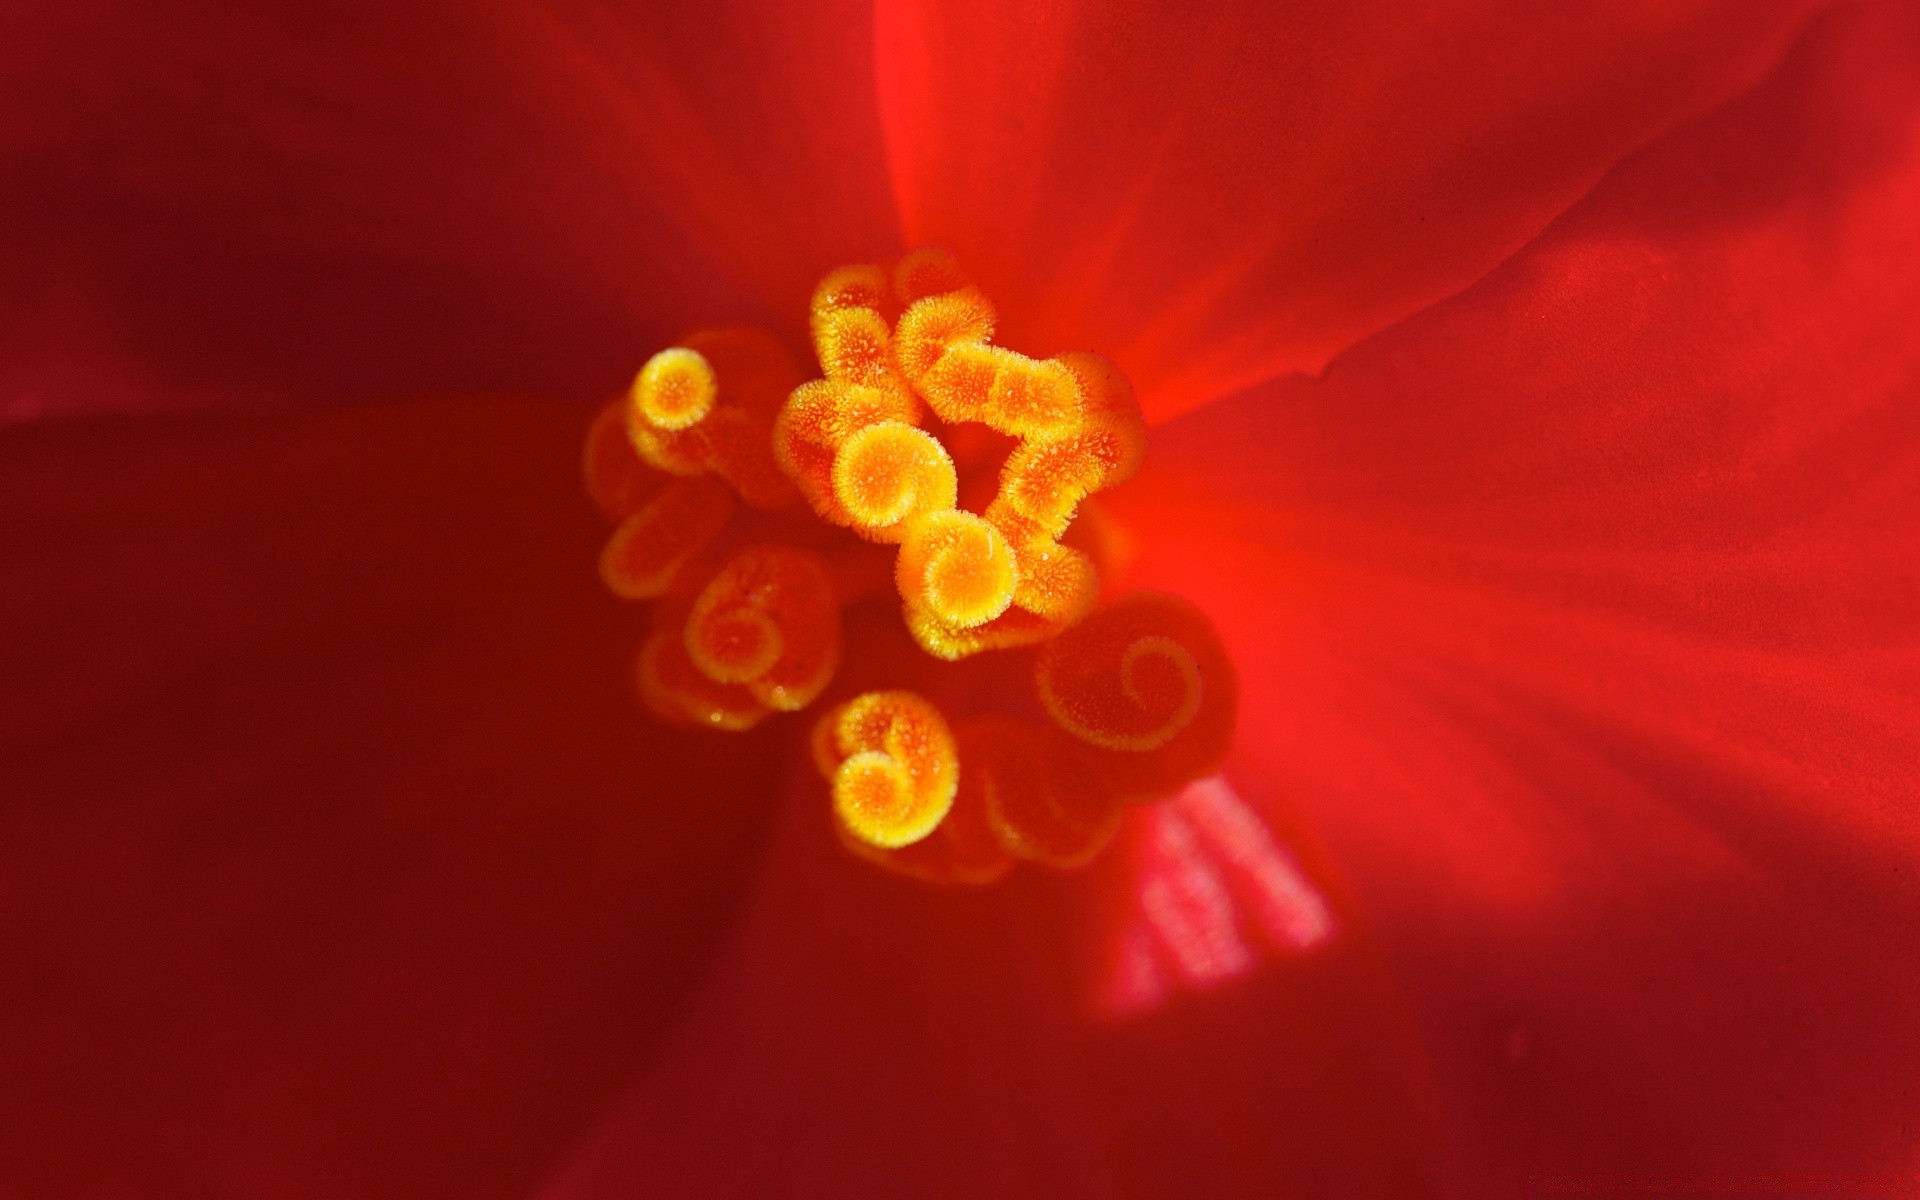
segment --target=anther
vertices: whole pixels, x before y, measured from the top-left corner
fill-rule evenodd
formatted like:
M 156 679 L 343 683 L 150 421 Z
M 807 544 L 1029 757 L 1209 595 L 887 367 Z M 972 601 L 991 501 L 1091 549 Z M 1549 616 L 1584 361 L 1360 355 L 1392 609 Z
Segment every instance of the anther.
M 898 364 L 905 378 L 925 395 L 942 419 L 952 423 L 982 419 L 1001 361 L 985 346 L 994 331 L 997 316 L 993 305 L 980 291 L 969 287 L 916 300 L 901 317 L 896 333 Z
M 910 251 L 900 257 L 891 274 L 895 296 L 902 305 L 909 305 L 925 297 L 951 292 L 968 286 L 968 281 L 952 254 L 940 248 L 928 246 Z
M 659 470 L 679 476 L 717 475 L 753 508 L 778 509 L 793 501 L 794 487 L 773 455 L 771 427 L 782 403 L 801 378 L 797 367 L 772 335 L 749 329 L 702 330 L 685 338 L 685 344 L 659 352 L 642 368 L 629 392 L 628 432 L 640 457 Z
M 957 499 L 958 476 L 947 450 L 930 434 L 904 422 L 888 421 L 867 426 L 846 439 L 837 449 L 830 473 L 834 497 L 856 529 L 874 541 L 895 542 L 905 539 L 908 523 L 917 516 L 952 509 Z
M 798 711 L 812 702 L 831 680 L 842 652 L 838 605 L 825 559 L 815 552 L 777 545 L 760 545 L 738 550 L 693 601 L 683 630 L 688 658 L 701 673 L 717 683 L 742 685 L 758 702 L 778 711 Z
M 1021 580 L 1012 549 L 998 529 L 982 518 L 954 508 L 928 515 L 914 523 L 901 548 L 896 567 L 896 584 L 911 606 L 920 607 L 951 630 L 974 629 L 1002 615 L 1012 603 Z
M 937 708 L 921 697 L 905 691 L 868 692 L 824 715 L 814 744 L 816 759 L 831 782 L 834 811 L 848 835 L 877 847 L 892 849 L 916 843 L 934 832 L 953 805 L 958 781 L 958 756 L 952 733 Z
M 834 524 L 860 528 L 859 518 L 840 503 L 835 487 L 835 469 L 841 447 L 861 431 L 887 422 L 913 426 L 921 407 L 909 392 L 868 387 L 832 380 L 819 380 L 804 385 L 794 391 L 773 425 L 772 446 L 777 461 L 818 515 Z
M 685 347 L 672 347 L 657 353 L 643 366 L 632 388 L 632 399 L 637 415 L 649 425 L 662 430 L 683 430 L 701 421 L 711 410 L 717 397 L 717 383 L 712 368 L 703 356 Z
M 860 264 L 839 268 L 829 273 L 815 289 L 810 304 L 810 330 L 816 341 L 823 336 L 823 327 L 837 315 L 851 311 L 868 310 L 881 314 L 889 305 L 891 285 L 887 272 L 875 265 Z
M 1017 863 L 988 819 L 982 774 L 963 767 L 952 808 L 931 835 L 901 848 L 884 848 L 850 835 L 843 824 L 835 822 L 842 844 L 851 852 L 894 873 L 939 885 L 987 886 L 1005 877 Z
M 1115 753 L 1125 766 L 1121 776 L 1132 793 L 1162 792 L 1218 769 L 1230 744 L 1238 697 L 1237 677 L 1210 622 L 1187 603 L 1172 596 L 1142 592 L 1125 596 L 1084 619 L 1044 646 L 1034 665 L 1036 689 L 1043 708 L 1064 731 L 1092 747 Z

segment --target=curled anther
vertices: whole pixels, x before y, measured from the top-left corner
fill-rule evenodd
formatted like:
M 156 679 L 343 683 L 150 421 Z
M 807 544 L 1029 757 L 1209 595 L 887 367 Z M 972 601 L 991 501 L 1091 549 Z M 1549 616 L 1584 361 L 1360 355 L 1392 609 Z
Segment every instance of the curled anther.
M 1012 870 L 1016 861 L 989 820 L 983 788 L 971 784 L 962 741 L 963 765 L 954 801 L 947 814 L 929 836 L 899 848 L 880 847 L 852 835 L 842 821 L 834 822 L 841 841 L 850 852 L 891 872 L 929 883 L 979 887 L 998 882 Z
M 657 716 L 670 723 L 738 733 L 754 727 L 769 714 L 770 709 L 742 685 L 717 682 L 701 672 L 688 655 L 679 629 L 656 628 L 643 646 L 637 665 L 638 690 L 644 703 Z
M 713 368 L 704 356 L 689 348 L 676 346 L 658 352 L 644 364 L 631 389 L 632 401 L 639 419 L 654 428 L 672 431 L 682 430 L 698 423 L 710 413 L 718 395 L 718 385 Z
M 878 542 L 902 541 L 915 518 L 952 509 L 957 499 L 958 477 L 952 459 L 942 444 L 927 432 L 904 422 L 886 421 L 865 426 L 843 441 L 835 453 L 830 476 L 834 499 L 859 533 Z
M 829 379 L 812 381 L 794 390 L 772 426 L 772 446 L 776 459 L 818 516 L 835 524 L 860 529 L 860 517 L 843 505 L 835 489 L 835 471 L 842 446 L 862 432 L 877 425 L 896 423 L 913 427 L 919 416 L 919 404 L 909 392 L 857 385 Z
M 825 559 L 815 552 L 778 545 L 756 545 L 736 551 L 693 601 L 684 626 L 683 639 L 688 658 L 703 675 L 717 683 L 743 686 L 757 701 L 777 711 L 798 711 L 812 702 L 831 680 L 842 652 L 838 605 Z
M 812 336 L 819 340 L 825 326 L 841 314 L 866 310 L 882 315 L 891 307 L 891 282 L 886 271 L 879 266 L 870 264 L 857 264 L 834 269 L 816 287 L 810 302 L 809 323 Z
M 915 844 L 934 832 L 953 805 L 960 769 L 954 738 L 943 716 L 928 700 L 908 691 L 886 691 L 866 693 L 820 717 L 813 744 L 816 762 L 831 782 L 834 812 L 846 834 L 883 850 Z
M 763 331 L 744 328 L 701 330 L 648 359 L 629 390 L 627 414 L 629 436 L 640 457 L 659 470 L 679 476 L 715 475 L 726 482 L 749 506 L 770 509 L 782 508 L 794 499 L 795 488 L 776 460 L 770 438 L 773 422 L 788 394 L 801 380 L 801 372 L 778 341 Z
M 1071 522 L 1080 503 L 1093 493 L 1113 487 L 1131 477 L 1145 457 L 1145 425 L 1134 419 L 1104 414 L 1088 418 L 1080 427 L 1063 435 L 1025 441 L 1009 455 L 1002 469 L 999 502 L 1035 522 L 1049 537 L 1058 538 Z
M 1184 600 L 1157 593 L 1140 592 L 1119 598 L 1068 629 L 1043 647 L 1035 666 L 1036 689 L 1043 708 L 1062 730 L 1090 746 L 1116 754 L 1129 789 L 1145 793 L 1166 790 L 1219 768 L 1230 742 L 1238 697 L 1237 678 L 1219 638 L 1206 618 Z
M 896 563 L 896 583 L 907 604 L 930 614 L 949 630 L 975 629 L 1002 615 L 1013 602 L 1022 579 L 1012 549 L 998 529 L 980 517 L 959 509 L 931 513 L 915 522 L 903 542 Z
M 925 297 L 951 292 L 968 286 L 968 280 L 952 253 L 938 247 L 924 246 L 903 254 L 893 265 L 891 276 L 895 300 L 902 306 L 908 306 Z
M 895 331 L 896 358 L 904 378 L 920 392 L 946 422 L 983 420 L 992 385 L 1002 363 L 988 344 L 998 317 L 992 302 L 976 288 L 967 287 L 915 300 L 902 315 Z

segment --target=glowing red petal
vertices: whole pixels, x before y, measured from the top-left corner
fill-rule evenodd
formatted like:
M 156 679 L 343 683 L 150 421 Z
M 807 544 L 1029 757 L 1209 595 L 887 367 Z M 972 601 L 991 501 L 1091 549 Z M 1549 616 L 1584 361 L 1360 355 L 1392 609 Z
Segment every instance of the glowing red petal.
M 1879 7 L 1823 20 L 1763 89 L 1632 159 L 1532 246 L 1471 290 L 1341 356 L 1320 383 L 1292 379 L 1166 427 L 1128 499 L 1146 582 L 1174 580 L 1214 615 L 1246 681 L 1239 752 L 1256 760 L 1353 888 L 1355 916 L 1383 937 L 1435 1037 L 1461 1139 L 1464 1192 L 1496 1195 L 1590 1172 L 1909 1172 L 1920 1060 L 1920 780 L 1913 768 L 1920 709 L 1920 396 L 1920 238 L 1920 23 L 1907 8 Z
M 1545 6 L 1525 0 L 1368 4 L 1184 3 L 878 0 L 876 48 L 882 115 L 906 235 L 951 247 L 996 297 L 1019 341 L 1045 351 L 1084 346 L 1117 356 L 1138 384 L 1149 415 L 1165 417 L 1291 369 L 1318 367 L 1337 350 L 1481 276 L 1563 211 L 1629 150 L 1751 82 L 1775 60 L 1812 5 L 1799 0 L 1763 3 L 1632 0 Z
M 727 960 L 676 1044 L 542 1194 L 550 1200 L 605 1200 L 636 1195 L 1029 1198 L 1089 1195 L 1307 1197 L 1439 1195 L 1434 1119 L 1423 1098 L 1420 1058 L 1364 945 L 1342 937 L 1305 953 L 1269 957 L 1224 986 L 1186 990 L 1169 1005 L 1109 1021 L 1091 1011 L 1087 986 L 1113 915 L 1091 898 L 1134 884 L 1126 863 L 1105 859 L 1092 876 L 1019 873 L 993 890 L 937 890 L 852 865 L 829 833 L 823 800 L 810 790 L 785 809 L 753 902 Z

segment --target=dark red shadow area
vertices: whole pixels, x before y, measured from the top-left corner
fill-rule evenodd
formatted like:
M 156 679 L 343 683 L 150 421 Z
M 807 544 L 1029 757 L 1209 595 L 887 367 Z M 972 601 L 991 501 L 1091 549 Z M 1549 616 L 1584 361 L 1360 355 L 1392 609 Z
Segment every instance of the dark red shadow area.
M 33 1196 L 489 1197 L 521 1193 L 641 1065 L 728 918 L 763 829 L 772 740 L 667 732 L 644 721 L 627 678 L 641 616 L 603 595 L 592 568 L 603 531 L 579 490 L 577 456 L 586 412 L 522 402 L 468 401 L 265 416 L 82 423 L 15 430 L 1 439 L 0 754 L 7 779 L 0 820 L 0 1182 Z

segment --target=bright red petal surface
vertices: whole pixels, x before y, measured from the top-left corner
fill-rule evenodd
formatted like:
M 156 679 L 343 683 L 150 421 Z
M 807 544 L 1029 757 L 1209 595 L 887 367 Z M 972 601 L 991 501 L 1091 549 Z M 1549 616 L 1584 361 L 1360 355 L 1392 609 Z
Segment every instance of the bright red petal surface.
M 382 7 L 199 1 L 164 8 L 83 0 L 73 4 L 10 7 L 0 56 L 0 226 L 0 421 L 43 413 L 148 408 L 159 401 L 227 406 L 270 393 L 328 400 L 353 392 L 577 388 L 595 395 L 622 382 L 650 351 L 696 322 L 759 320 L 799 327 L 810 286 L 831 265 L 891 250 L 897 241 L 874 111 L 869 7 L 861 1 L 704 3 L 481 5 L 431 0 Z
M 1911 1172 L 1920 1099 L 1920 784 L 1914 772 L 1920 681 L 1920 19 L 1884 6 L 1823 20 L 1764 88 L 1624 164 L 1586 201 L 1485 282 L 1337 359 L 1322 382 L 1294 379 L 1167 426 L 1124 504 L 1145 548 L 1139 577 L 1178 585 L 1217 617 L 1246 680 L 1240 752 L 1259 762 L 1352 888 L 1358 915 L 1386 942 L 1440 1057 L 1464 1195 L 1532 1194 L 1553 1181 L 1611 1196 L 1670 1173 L 1688 1187 L 1757 1195 L 1811 1172 L 1813 1195 L 1845 1173 Z
M 1476 279 L 1544 227 L 1630 150 L 1749 83 L 1773 63 L 1811 6 L 1801 0 L 1624 0 L 1566 5 L 1499 0 L 1452 3 L 1149 3 L 879 0 L 876 30 L 882 116 L 906 236 L 950 246 L 1006 305 L 1014 344 L 1041 354 L 1082 346 L 1118 356 L 1140 386 L 1150 414 L 1171 415 L 1289 370 L 1320 367 L 1334 352 Z
M 269 416 L 48 424 L 0 435 L 0 628 L 0 758 L 6 779 L 0 837 L 0 1186 L 30 1197 L 484 1197 L 520 1194 L 639 1067 L 728 918 L 768 806 L 772 748 L 766 739 L 673 734 L 643 721 L 627 673 L 640 615 L 604 596 L 592 567 L 604 530 L 577 488 L 585 410 L 481 401 Z
M 1137 888 L 1126 844 L 1152 835 L 1140 826 L 1088 876 L 1023 871 L 989 891 L 945 891 L 888 877 L 850 858 L 835 842 L 818 780 L 797 781 L 730 958 L 668 1055 L 543 1194 L 555 1200 L 638 1196 L 971 1197 L 1418 1197 L 1438 1194 L 1437 1153 L 1419 1058 L 1387 984 L 1360 943 L 1343 939 L 1268 962 L 1230 984 L 1184 994 L 1159 1009 L 1111 1021 L 1094 1016 L 1089 989 L 1116 912 Z

